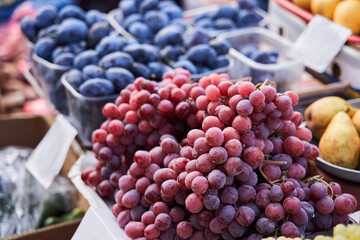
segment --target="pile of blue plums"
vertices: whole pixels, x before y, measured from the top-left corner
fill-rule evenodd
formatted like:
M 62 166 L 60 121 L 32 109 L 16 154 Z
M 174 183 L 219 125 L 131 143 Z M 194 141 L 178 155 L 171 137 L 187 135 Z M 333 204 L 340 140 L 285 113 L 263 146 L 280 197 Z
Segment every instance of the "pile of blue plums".
M 127 39 L 114 32 L 104 38 L 97 44 L 93 50 L 86 50 L 78 54 L 74 59 L 74 68 L 70 70 L 67 76 L 67 81 L 84 96 L 92 97 L 109 96 L 119 92 L 129 84 L 133 82 L 136 77 L 143 77 L 155 80 L 161 80 L 163 74 L 166 70 L 165 65 L 159 61 L 160 59 L 159 50 L 154 46 L 146 44 L 141 44 L 136 41 Z
M 155 43 L 162 48 L 160 52 L 162 59 L 175 68 L 181 67 L 186 69 L 193 74 L 200 74 L 228 66 L 229 65 L 229 61 L 226 55 L 231 45 L 225 40 L 210 39 L 207 33 L 200 29 L 196 29 L 189 35 L 182 38 L 182 35 L 178 33 L 175 27 L 168 27 L 161 30 L 159 34 L 166 30 L 166 34 L 164 34 L 162 38 L 155 38 Z
M 221 6 L 217 11 L 207 14 L 206 13 L 198 15 L 194 20 L 194 25 L 201 28 L 213 30 L 228 30 L 246 27 L 256 25 L 264 18 L 255 11 L 257 4 L 255 0 L 238 0 L 238 7 L 228 6 Z
M 182 18 L 182 10 L 175 2 L 171 1 L 145 0 L 122 0 L 119 4 L 120 15 L 116 15 L 116 18 L 120 25 L 136 38 L 139 42 L 146 43 L 151 43 L 155 35 L 163 28 L 173 23 L 177 22 L 181 22 Z
M 22 31 L 29 40 L 34 43 L 34 53 L 46 60 L 55 64 L 69 67 L 73 65 L 75 56 L 86 49 L 93 48 L 101 39 L 109 34 L 112 30 L 111 26 L 106 20 L 106 15 L 96 10 L 91 10 L 85 13 L 80 7 L 73 5 L 69 5 L 59 9 L 51 5 L 47 5 L 42 7 L 37 11 L 36 18 L 24 17 L 21 22 Z
M 278 59 L 278 52 L 274 51 L 265 51 L 261 50 L 254 44 L 248 44 L 238 49 L 242 54 L 256 62 L 264 64 L 276 64 Z

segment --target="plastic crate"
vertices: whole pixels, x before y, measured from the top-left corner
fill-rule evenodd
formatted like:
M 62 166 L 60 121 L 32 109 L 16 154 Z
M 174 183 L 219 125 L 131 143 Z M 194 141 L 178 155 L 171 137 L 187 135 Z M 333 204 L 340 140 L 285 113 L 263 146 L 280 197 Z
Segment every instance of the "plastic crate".
M 65 92 L 64 86 L 62 85 L 60 80 L 62 75 L 70 69 L 70 67 L 63 66 L 54 64 L 47 61 L 41 58 L 34 53 L 32 55 L 33 70 L 34 76 L 38 84 L 42 90 L 44 94 L 44 98 L 49 101 L 54 105 L 55 109 L 62 113 L 66 115 L 68 114 L 68 105 L 66 101 Z
M 102 123 L 106 120 L 102 113 L 102 109 L 105 104 L 109 102 L 114 102 L 118 95 L 115 95 L 103 97 L 87 97 L 82 95 L 75 90 L 66 80 L 67 74 L 65 73 L 61 78 L 61 83 L 65 90 L 68 105 L 69 113 L 69 120 L 74 126 L 78 130 L 78 134 L 82 142 L 85 147 L 91 147 L 92 143 L 91 142 L 92 132 L 100 127 Z
M 255 84 L 269 79 L 276 83 L 279 92 L 297 89 L 300 85 L 301 79 L 301 75 L 304 69 L 304 65 L 300 53 L 293 49 L 291 42 L 283 38 L 268 30 L 261 28 L 248 28 L 219 35 L 219 39 L 226 39 L 231 43 L 230 55 L 233 59 L 234 65 L 231 69 L 230 76 L 234 79 L 250 76 Z M 258 49 L 275 51 L 279 53 L 278 64 L 264 64 L 255 62 L 238 51 L 237 49 L 250 43 L 257 45 Z

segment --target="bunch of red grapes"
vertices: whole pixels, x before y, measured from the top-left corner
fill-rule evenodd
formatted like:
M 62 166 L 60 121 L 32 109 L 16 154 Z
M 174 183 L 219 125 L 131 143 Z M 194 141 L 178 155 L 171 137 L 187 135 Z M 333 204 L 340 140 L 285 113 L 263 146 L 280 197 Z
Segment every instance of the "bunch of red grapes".
M 357 206 L 356 198 L 349 194 L 342 194 L 339 184 L 326 182 L 318 176 L 305 179 L 308 167 L 319 154 L 317 147 L 309 143 L 312 138 L 310 130 L 300 127 L 303 120 L 301 113 L 292 110 L 298 102 L 298 96 L 290 91 L 280 95 L 269 81 L 256 85 L 246 81 L 232 82 L 226 74 L 213 74 L 191 83 L 189 71 L 177 68 L 173 74 L 167 72 L 160 83 L 140 78 L 121 92 L 115 104 L 109 103 L 104 106 L 103 113 L 108 119 L 93 135 L 93 150 L 98 161 L 96 168 L 85 170 L 82 175 L 84 182 L 96 188 L 101 197 L 116 199 L 112 211 L 120 227 L 125 229 L 126 235 L 133 239 L 227 239 L 244 238 L 254 240 L 269 236 L 297 237 L 320 230 L 327 230 L 338 223 L 349 224 L 349 215 Z

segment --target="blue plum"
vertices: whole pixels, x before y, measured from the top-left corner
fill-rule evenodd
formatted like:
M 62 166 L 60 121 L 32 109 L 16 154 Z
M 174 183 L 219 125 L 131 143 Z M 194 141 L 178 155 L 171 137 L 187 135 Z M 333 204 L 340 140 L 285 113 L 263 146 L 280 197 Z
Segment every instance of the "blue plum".
M 35 39 L 36 38 L 37 32 L 35 25 L 35 22 L 30 17 L 26 16 L 23 18 L 22 19 L 20 23 L 22 32 L 25 34 L 25 35 L 30 41 Z
M 247 44 L 247 45 L 241 48 L 240 51 L 243 54 L 247 57 L 250 58 L 252 53 L 257 50 L 257 46 L 253 44 Z
M 103 38 L 97 45 L 95 49 L 97 50 L 100 56 L 104 56 L 109 53 L 118 51 L 122 50 L 125 45 L 126 45 L 127 41 L 123 36 L 114 35 L 110 35 Z
M 143 42 L 150 42 L 152 37 L 152 33 L 149 27 L 145 23 L 139 22 L 133 22 L 128 28 L 129 33 L 133 35 L 138 41 Z
M 181 54 L 183 54 L 183 51 L 181 46 L 171 46 L 169 45 L 160 50 L 160 54 L 161 58 L 165 59 L 165 61 L 174 61 L 178 59 Z
M 251 54 L 250 58 L 256 62 L 266 64 L 271 64 L 273 62 L 271 58 L 271 55 L 268 53 L 263 51 L 257 50 L 255 51 Z
M 170 25 L 166 27 L 165 27 L 158 32 L 155 36 L 154 40 L 156 45 L 163 47 L 167 45 L 182 45 L 183 41 L 182 34 L 182 32 L 178 25 Z
M 238 0 L 238 5 L 240 9 L 245 9 L 249 10 L 253 9 L 258 5 L 256 0 Z
M 58 33 L 58 38 L 57 38 L 60 44 L 66 44 L 70 43 L 79 42 L 85 40 L 87 35 L 88 28 L 85 22 L 82 21 L 77 19 L 69 18 L 71 19 L 66 19 L 62 22 L 58 28 L 57 35 Z
M 57 47 L 52 51 L 51 58 L 52 62 L 54 62 L 55 58 L 59 55 L 63 53 L 71 53 L 70 49 L 66 47 L 63 46 L 59 46 Z
M 212 28 L 214 27 L 213 20 L 212 22 L 211 18 L 205 18 L 203 19 L 202 19 L 196 22 L 196 26 L 200 27 L 201 28 Z
M 129 0 L 124 0 L 119 2 L 119 7 L 122 11 L 123 17 L 126 17 L 132 14 L 137 12 L 137 6 L 135 1 Z
M 55 23 L 55 22 L 57 18 L 57 9 L 55 6 L 51 5 L 46 5 L 38 9 L 35 20 L 35 25 L 38 29 L 47 27 Z
M 228 66 L 230 62 L 229 62 L 228 58 L 224 55 L 220 55 L 222 56 L 218 56 L 216 59 L 216 68 L 220 68 Z
M 85 21 L 86 19 L 84 9 L 83 11 L 80 7 L 73 5 L 69 5 L 64 7 L 59 11 L 59 16 L 62 21 L 65 19 L 70 18 L 76 18 Z
M 158 5 L 158 0 L 145 0 L 141 2 L 140 7 L 140 13 L 144 14 L 146 12 L 150 10 L 156 10 Z
M 83 77 L 82 76 L 82 72 L 80 70 L 76 69 L 71 69 L 66 75 L 66 81 L 71 85 L 76 88 L 80 88 L 79 87 L 84 81 Z
M 82 71 L 83 79 L 86 80 L 94 78 L 105 78 L 105 70 L 102 68 L 96 65 L 88 65 L 84 67 Z
M 140 77 L 149 78 L 150 73 L 150 69 L 144 64 L 139 62 L 134 62 L 131 67 L 131 71 L 134 75 L 136 77 Z
M 182 17 L 182 10 L 179 6 L 175 5 L 168 5 L 170 6 L 162 7 L 161 10 L 162 11 L 166 14 L 167 14 L 168 18 L 172 20 L 177 19 L 181 19 Z
M 69 67 L 73 65 L 74 58 L 74 54 L 69 52 L 65 52 L 60 54 L 54 58 L 54 62 L 52 63 L 64 66 L 69 66 Z
M 226 40 L 222 40 L 214 39 L 210 41 L 209 44 L 212 48 L 214 48 L 218 56 L 219 55 L 227 54 L 231 46 L 229 42 Z
M 248 26 L 256 24 L 264 18 L 253 10 L 242 10 L 240 11 L 239 11 L 237 19 L 237 26 L 240 27 Z
M 92 97 L 109 96 L 115 93 L 115 89 L 112 83 L 108 80 L 106 79 L 96 78 L 94 79 L 90 79 L 81 84 L 79 88 L 80 93 L 85 96 Z
M 86 12 L 85 16 L 85 20 L 89 27 L 90 26 L 94 24 L 94 23 L 106 21 L 105 16 L 104 14 L 97 10 L 93 9 L 92 9 L 87 12 Z
M 74 67 L 79 69 L 83 69 L 86 66 L 92 64 L 97 64 L 99 61 L 99 59 L 97 51 L 93 50 L 86 50 L 77 55 L 74 60 Z
M 101 41 L 101 39 L 107 36 L 110 32 L 110 27 L 108 23 L 106 22 L 98 22 L 94 24 L 93 24 L 89 30 L 87 36 L 87 42 L 89 47 L 95 47 L 97 43 Z
M 106 72 L 106 78 L 111 81 L 115 88 L 116 92 L 120 92 L 123 89 L 129 84 L 133 83 L 134 79 L 134 75 L 131 72 L 124 68 L 115 67 L 113 68 L 109 68 Z
M 233 21 L 234 20 L 232 20 L 228 18 L 219 18 L 215 20 L 214 25 L 216 29 L 222 30 L 231 29 L 235 27 L 235 25 Z
M 169 24 L 169 19 L 167 15 L 160 11 L 153 10 L 146 12 L 146 14 L 144 16 L 144 20 L 145 22 L 153 33 L 159 32 L 158 31 L 162 28 Z
M 58 24 L 54 24 L 40 30 L 38 34 L 37 38 L 47 37 L 49 37 L 47 36 L 52 37 L 56 36 L 58 29 L 59 25 Z
M 128 29 L 130 25 L 131 25 L 136 22 L 141 22 L 142 20 L 142 16 L 139 14 L 132 14 L 128 16 L 119 22 L 120 23 L 122 24 L 120 25 L 126 29 Z
M 34 49 L 34 53 L 38 55 L 40 57 L 46 60 L 50 60 L 52 51 L 56 48 L 56 42 L 54 38 L 48 37 L 43 37 L 45 38 L 40 38 L 35 44 Z
M 181 59 L 183 60 L 180 60 L 175 63 L 174 64 L 174 68 L 183 68 L 189 71 L 190 73 L 195 74 L 197 73 L 197 69 L 194 64 L 190 61 L 185 59 Z
M 158 61 L 160 59 L 159 52 L 158 48 L 148 44 L 133 44 L 126 46 L 124 49 L 125 52 L 131 55 L 134 60 L 134 61 L 139 62 L 146 63 L 154 61 Z
M 150 79 L 155 79 L 153 80 L 161 81 L 163 75 L 166 71 L 164 64 L 157 62 L 150 62 L 148 65 L 148 67 L 150 71 Z
M 215 50 L 208 45 L 206 44 L 201 44 L 194 46 L 188 50 L 187 54 L 186 52 L 186 57 L 196 65 L 204 65 L 209 66 L 213 65 L 217 56 Z
M 237 9 L 235 7 L 229 6 L 221 6 L 217 11 L 215 15 L 215 18 L 228 18 L 233 19 L 235 20 L 237 16 Z
M 196 45 L 203 44 L 207 44 L 210 39 L 209 35 L 203 30 L 199 29 L 196 29 L 190 36 L 190 37 L 186 39 L 185 43 L 185 47 L 188 49 Z
M 99 62 L 99 66 L 106 69 L 114 67 L 119 67 L 126 68 L 126 69 L 130 68 L 132 64 L 134 61 L 132 57 L 128 53 L 117 51 L 119 52 L 115 52 L 105 55 Z

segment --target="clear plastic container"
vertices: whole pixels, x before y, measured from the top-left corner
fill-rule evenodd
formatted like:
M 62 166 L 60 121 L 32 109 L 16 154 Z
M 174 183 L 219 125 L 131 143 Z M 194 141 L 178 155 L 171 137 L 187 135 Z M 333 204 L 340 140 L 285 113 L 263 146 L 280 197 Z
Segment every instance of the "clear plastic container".
M 192 23 L 195 28 L 197 26 L 195 25 L 194 24 L 194 20 L 197 16 L 205 14 L 209 14 L 209 15 L 216 11 L 222 6 L 226 6 L 237 7 L 237 3 L 235 2 L 231 2 L 233 3 L 221 4 L 214 4 L 207 6 L 184 11 L 183 16 L 184 20 L 188 23 Z M 263 10 L 259 8 L 255 8 L 255 12 L 260 15 L 263 19 L 256 23 L 251 25 L 245 26 L 240 29 L 251 27 L 265 27 L 268 25 L 269 21 L 269 17 L 267 13 Z M 241 28 L 236 28 L 224 30 L 220 30 L 205 28 L 201 28 L 208 33 L 210 37 L 217 37 L 219 34 L 224 33 L 228 33 L 237 30 Z
M 84 96 L 76 91 L 66 80 L 67 75 L 66 73 L 62 75 L 61 81 L 62 85 L 65 89 L 66 97 L 68 105 L 69 113 L 69 120 L 74 126 L 78 130 L 78 134 L 82 142 L 83 146 L 87 147 L 91 147 L 92 143 L 91 142 L 92 132 L 100 127 L 100 126 L 106 119 L 102 113 L 102 109 L 105 104 L 109 102 L 114 102 L 119 95 L 115 95 L 102 97 L 88 97 Z
M 34 76 L 38 83 L 44 93 L 45 99 L 49 101 L 54 105 L 55 109 L 62 113 L 66 115 L 68 114 L 68 106 L 65 95 L 65 90 L 63 85 L 62 85 L 60 80 L 62 75 L 70 69 L 70 67 L 63 66 L 54 64 L 47 61 L 41 58 L 34 53 L 32 54 L 33 66 L 33 70 Z
M 232 47 L 229 52 L 234 62 L 229 75 L 234 79 L 246 77 L 251 77 L 253 82 L 256 83 L 262 82 L 268 79 L 276 83 L 278 91 L 282 92 L 288 90 L 295 90 L 300 86 L 301 76 L 304 69 L 303 61 L 300 53 L 293 48 L 291 42 L 264 28 L 247 28 L 219 35 L 219 39 L 225 39 L 229 41 Z M 279 55 L 278 62 L 275 64 L 264 64 L 256 62 L 239 52 L 238 49 L 249 44 L 255 44 L 260 50 L 269 51 L 276 51 Z

